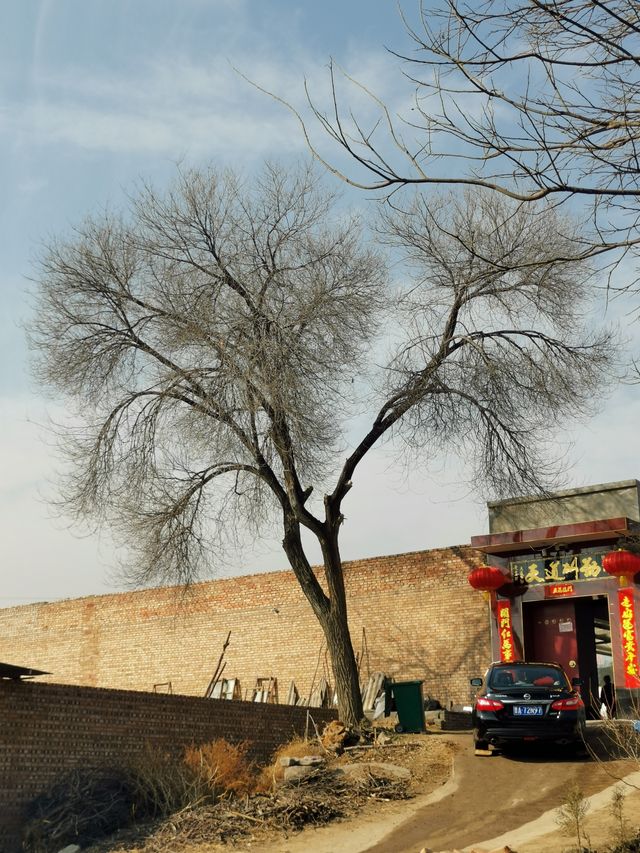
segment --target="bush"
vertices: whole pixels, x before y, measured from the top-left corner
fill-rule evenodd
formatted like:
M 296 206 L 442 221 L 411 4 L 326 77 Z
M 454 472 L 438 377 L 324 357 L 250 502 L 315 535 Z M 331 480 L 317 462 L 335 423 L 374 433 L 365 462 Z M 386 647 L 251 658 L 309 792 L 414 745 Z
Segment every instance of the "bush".
M 195 805 L 203 800 L 203 793 L 194 775 L 184 762 L 168 753 L 160 751 L 147 744 L 143 752 L 133 757 L 128 769 L 134 788 L 134 814 L 135 818 L 154 817 L 161 817 L 190 806 Z
M 181 761 L 167 755 L 148 748 L 136 761 L 132 769 L 135 780 L 138 807 L 144 815 L 166 815 L 182 809 L 206 803 L 212 803 L 221 797 L 230 794 L 245 794 L 252 791 L 255 783 L 253 769 L 247 758 L 248 745 L 244 743 L 234 745 L 220 738 L 204 744 L 187 748 Z
M 217 739 L 201 746 L 188 748 L 185 752 L 184 764 L 193 777 L 204 796 L 214 800 L 229 794 L 245 795 L 255 790 L 255 772 L 247 757 L 248 744 L 244 742 L 234 745 L 223 739 Z

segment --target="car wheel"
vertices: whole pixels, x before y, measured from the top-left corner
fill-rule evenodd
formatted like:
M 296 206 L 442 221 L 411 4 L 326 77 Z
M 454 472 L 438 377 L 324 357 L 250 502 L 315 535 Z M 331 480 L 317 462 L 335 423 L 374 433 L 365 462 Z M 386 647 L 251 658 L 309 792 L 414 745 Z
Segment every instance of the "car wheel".
M 488 741 L 474 738 L 474 749 L 479 750 L 486 751 L 488 748 Z
M 402 726 L 403 725 L 399 723 L 395 725 L 394 730 L 396 733 L 400 733 L 399 734 L 404 732 L 404 727 Z

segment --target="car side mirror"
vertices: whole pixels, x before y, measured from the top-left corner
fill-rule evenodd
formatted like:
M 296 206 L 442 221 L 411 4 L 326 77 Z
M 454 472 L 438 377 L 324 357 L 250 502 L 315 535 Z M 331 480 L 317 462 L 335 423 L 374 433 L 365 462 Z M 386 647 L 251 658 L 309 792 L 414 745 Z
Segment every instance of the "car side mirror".
M 583 679 L 578 677 L 575 677 L 571 679 L 571 685 L 574 687 L 582 686 L 583 684 Z
M 470 679 L 470 683 L 472 686 L 479 687 L 482 685 L 482 678 L 475 677 Z

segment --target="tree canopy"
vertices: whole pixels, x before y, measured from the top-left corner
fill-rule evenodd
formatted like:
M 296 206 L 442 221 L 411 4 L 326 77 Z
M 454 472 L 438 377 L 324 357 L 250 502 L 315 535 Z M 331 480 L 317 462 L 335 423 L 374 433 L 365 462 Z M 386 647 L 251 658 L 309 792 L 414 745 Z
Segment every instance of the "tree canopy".
M 348 629 L 346 595 L 339 544 L 343 500 L 354 484 L 360 462 L 375 445 L 393 436 L 427 462 L 447 449 L 465 457 L 471 480 L 499 495 L 542 489 L 558 474 L 553 428 L 560 418 L 586 416 L 605 387 L 616 356 L 611 335 L 587 325 L 590 273 L 588 263 L 564 260 L 576 229 L 550 205 L 526 206 L 475 191 L 428 200 L 417 195 L 403 206 L 388 206 L 376 225 L 376 249 L 353 218 L 337 207 L 310 166 L 291 172 L 268 164 L 259 176 L 241 179 L 234 173 L 187 169 L 165 193 L 144 185 L 133 198 L 129 213 L 88 218 L 66 239 L 54 240 L 41 254 L 32 336 L 38 380 L 64 398 L 72 416 L 60 436 L 70 463 L 62 497 L 71 512 L 112 524 L 131 550 L 130 574 L 139 582 L 186 582 L 211 569 L 216 551 L 241 523 L 257 531 L 279 524 L 286 557 L 323 628 L 332 660 L 341 714 L 347 722 L 357 723 L 362 712 L 356 665 Z M 318 541 L 324 565 L 314 571 L 304 550 L 303 529 Z M 393 252 L 397 283 L 392 285 L 382 250 Z

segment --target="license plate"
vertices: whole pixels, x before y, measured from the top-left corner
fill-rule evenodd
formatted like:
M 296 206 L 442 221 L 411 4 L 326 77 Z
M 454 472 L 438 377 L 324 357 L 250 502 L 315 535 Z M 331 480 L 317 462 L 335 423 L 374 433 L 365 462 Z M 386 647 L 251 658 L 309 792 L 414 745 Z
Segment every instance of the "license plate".
M 544 710 L 543 706 L 539 705 L 524 706 L 516 705 L 513 708 L 513 714 L 516 716 L 541 716 L 544 714 Z

